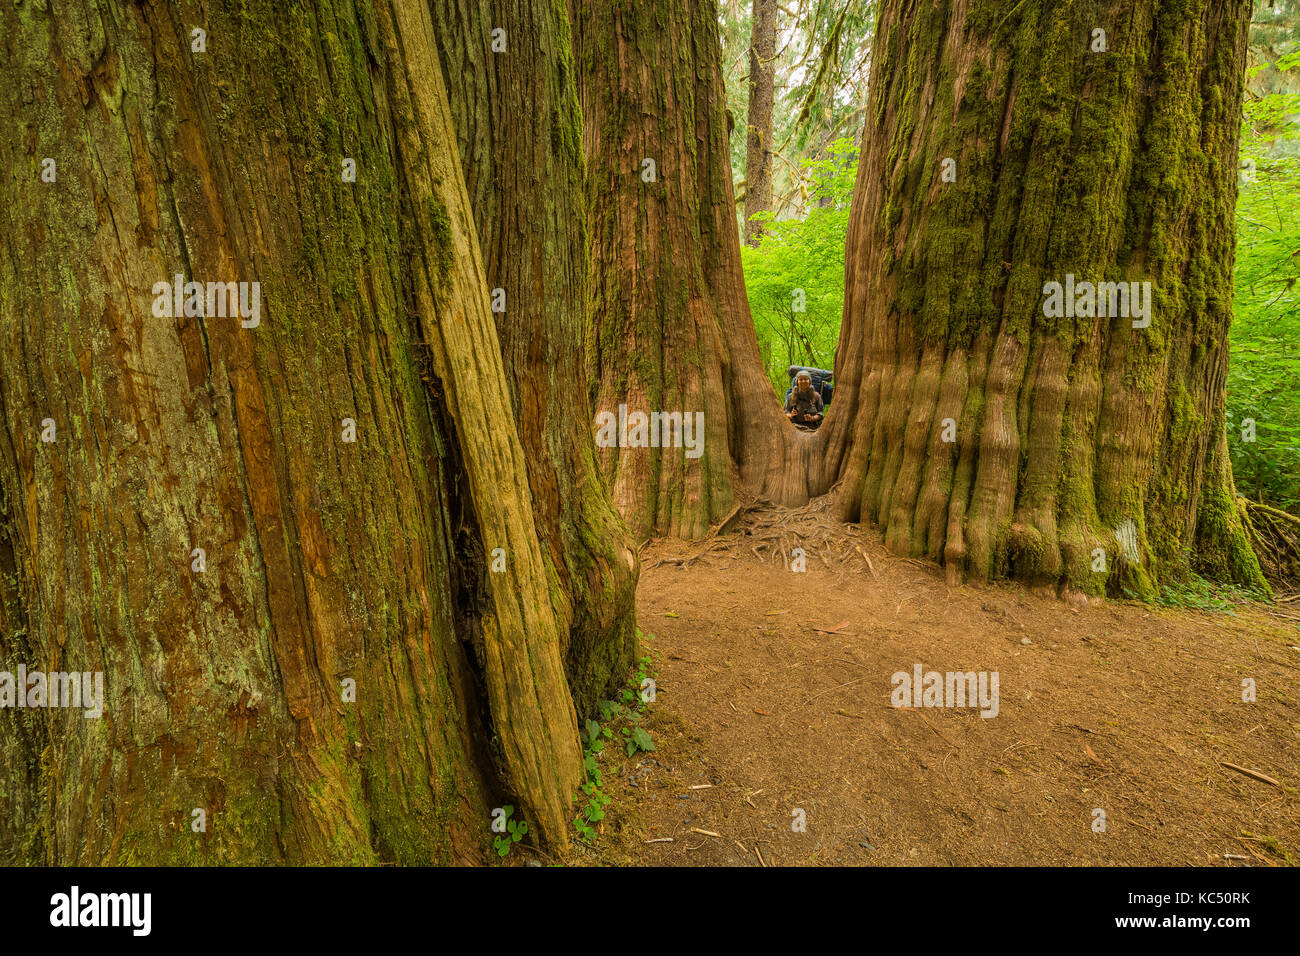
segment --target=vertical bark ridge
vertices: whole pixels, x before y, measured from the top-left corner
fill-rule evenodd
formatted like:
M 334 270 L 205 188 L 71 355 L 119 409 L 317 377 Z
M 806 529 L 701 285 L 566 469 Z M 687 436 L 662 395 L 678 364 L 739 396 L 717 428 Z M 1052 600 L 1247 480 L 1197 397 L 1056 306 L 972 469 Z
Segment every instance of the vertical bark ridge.
M 817 437 L 796 431 L 780 414 L 780 404 L 762 368 L 742 279 L 728 151 L 716 12 L 705 0 L 671 0 L 665 5 L 574 0 L 571 5 L 588 175 L 588 221 L 591 245 L 590 291 L 591 379 L 595 411 L 616 414 L 621 403 L 631 412 L 704 412 L 705 438 L 702 457 L 687 460 L 681 448 L 604 447 L 597 454 L 615 502 L 637 540 L 654 533 L 699 538 L 730 509 L 739 489 L 786 504 L 800 504 L 831 487 L 841 449 L 826 454 Z M 645 159 L 655 161 L 655 181 L 642 181 Z
M 1241 91 L 1247 8 L 1179 0 L 1136 4 L 996 4 L 971 1 L 924 5 L 884 4 L 848 251 L 845 316 L 837 358 L 839 399 L 818 441 L 827 451 L 848 445 L 841 508 L 845 518 L 869 517 L 881 524 L 889 547 L 908 554 L 943 555 L 952 575 L 983 580 L 1003 575 L 1093 593 L 1124 588 L 1148 594 L 1159 580 L 1202 568 L 1241 583 L 1263 584 L 1242 529 L 1220 450 L 1230 301 L 1236 128 L 1230 106 Z M 1050 318 L 1043 311 L 1044 281 L 1064 281 L 1068 272 L 1081 282 L 1152 281 L 1152 327 L 1134 330 L 1127 317 Z M 957 425 L 954 443 L 935 442 L 935 429 L 948 418 Z M 1091 50 L 1095 27 L 1106 30 L 1106 52 Z M 841 406 L 873 424 L 856 426 L 838 416 Z M 1096 548 L 1106 551 L 1105 572 L 1093 570 Z M 955 161 L 955 181 L 941 177 L 946 159 Z M 947 502 L 942 536 L 935 518 Z
M 336 7 L 326 1 L 289 9 L 273 4 L 67 7 L 51 13 L 24 6 L 0 14 L 0 69 L 6 116 L 23 117 L 0 142 L 5 169 L 0 250 L 0 377 L 5 384 L 0 468 L 18 592 L 29 623 L 26 650 L 6 627 L 4 657 L 34 667 L 105 672 L 105 718 L 54 708 L 34 714 L 59 753 L 40 765 L 41 822 L 6 816 L 3 844 L 46 862 L 432 862 L 480 858 L 494 793 L 514 794 L 545 837 L 563 840 L 569 796 L 581 773 L 575 721 L 562 676 L 559 639 L 527 503 L 523 454 L 510 432 L 487 441 L 457 432 L 458 413 L 505 420 L 510 412 L 428 22 L 405 10 Z M 261 325 L 241 330 L 237 318 L 153 316 L 151 287 L 178 273 L 197 281 L 260 281 Z M 498 541 L 510 546 L 518 571 L 509 584 L 492 579 L 483 557 Z M 57 183 L 39 182 L 42 156 L 58 159 Z M 58 442 L 38 441 L 44 417 L 56 419 Z M 343 156 L 357 160 L 357 182 L 340 181 Z M 191 572 L 191 548 L 207 550 L 207 572 Z M 344 417 L 357 422 L 357 444 L 339 441 Z M 207 52 L 192 51 L 192 28 L 207 30 Z M 207 831 L 191 829 L 192 809 L 207 811 Z M 356 703 L 342 700 L 343 680 L 356 680 Z
M 433 38 L 433 26 L 428 7 L 393 3 L 393 32 L 387 36 L 395 61 L 411 65 L 405 90 L 394 90 L 394 104 L 401 103 L 397 126 L 405 161 L 399 167 L 417 211 L 424 202 L 447 217 L 468 240 L 452 264 L 428 257 L 423 285 L 414 286 L 419 319 L 447 398 L 447 410 L 460 431 L 468 488 L 479 522 L 484 552 L 505 548 L 510 573 L 486 579 L 491 611 L 482 618 L 488 695 L 511 782 L 536 815 L 542 835 L 559 843 L 567 842 L 568 808 L 582 777 L 576 718 L 563 670 L 561 632 L 550 601 L 550 584 L 537 535 L 524 449 L 514 428 L 484 428 L 469 436 L 462 429 L 497 420 L 511 408 L 506 374 L 488 304 L 488 293 L 469 202 L 457 158 L 456 140 Z M 436 241 L 439 225 L 434 215 L 422 239 Z
M 566 667 L 577 711 L 585 716 L 625 678 L 636 648 L 634 595 L 637 573 L 635 551 L 602 481 L 596 461 L 584 342 L 587 256 L 581 125 L 567 11 L 549 0 L 518 0 L 499 6 L 481 0 L 430 0 L 473 215 L 484 254 L 488 287 L 505 292 L 505 311 L 493 314 L 511 391 L 513 416 L 527 457 L 535 518 L 552 582 L 551 594 L 565 643 Z

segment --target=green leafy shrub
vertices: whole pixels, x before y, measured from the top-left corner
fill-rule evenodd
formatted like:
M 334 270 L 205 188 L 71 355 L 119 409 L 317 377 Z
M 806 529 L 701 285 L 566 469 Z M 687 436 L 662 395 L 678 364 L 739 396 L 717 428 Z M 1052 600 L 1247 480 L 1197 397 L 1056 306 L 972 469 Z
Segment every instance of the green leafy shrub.
M 844 292 L 844 251 L 859 150 L 850 139 L 840 139 L 830 145 L 826 159 L 804 162 L 813 184 L 809 200 L 814 204 L 805 219 L 775 219 L 769 214 L 759 214 L 767 229 L 757 248 L 742 246 L 742 262 L 748 298 L 765 367 L 780 397 L 790 385 L 786 369 L 791 363 L 832 369 L 842 316 Z
M 1300 514 L 1300 285 L 1300 129 L 1295 118 L 1300 112 L 1300 93 L 1274 92 L 1245 103 L 1241 139 L 1242 172 L 1237 207 L 1237 236 L 1233 323 L 1230 335 L 1231 356 L 1228 380 L 1228 433 L 1230 454 L 1238 491 L 1253 499 Z M 1248 77 L 1267 69 L 1283 72 L 1300 69 L 1300 52 L 1251 68 Z

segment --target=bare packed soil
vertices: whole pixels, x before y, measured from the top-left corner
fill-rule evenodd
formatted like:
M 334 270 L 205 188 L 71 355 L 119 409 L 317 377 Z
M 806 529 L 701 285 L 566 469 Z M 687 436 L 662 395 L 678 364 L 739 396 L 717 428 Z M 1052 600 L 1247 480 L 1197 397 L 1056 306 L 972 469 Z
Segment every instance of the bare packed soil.
M 566 862 L 647 865 L 1290 865 L 1300 856 L 1300 606 L 1247 604 L 1216 612 L 1161 608 L 1135 603 L 1066 601 L 1017 586 L 948 587 L 940 568 L 889 555 L 872 535 L 843 525 L 829 533 L 824 516 L 788 514 L 698 545 L 655 541 L 643 554 L 638 616 L 658 688 L 647 722 L 657 749 L 626 759 L 620 751 L 605 766 L 605 791 L 614 799 L 594 848 L 576 845 Z M 999 713 L 984 719 L 976 708 L 893 707 L 891 674 L 924 670 L 999 673 Z M 808 571 L 789 569 L 790 548 L 804 543 Z M 1245 680 L 1254 680 L 1256 701 L 1242 701 Z

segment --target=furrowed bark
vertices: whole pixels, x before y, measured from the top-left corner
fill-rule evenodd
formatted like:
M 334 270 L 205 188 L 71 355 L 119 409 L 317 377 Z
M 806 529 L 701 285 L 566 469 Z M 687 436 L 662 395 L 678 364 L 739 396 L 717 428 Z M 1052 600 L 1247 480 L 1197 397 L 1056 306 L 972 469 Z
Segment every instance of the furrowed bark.
M 0 847 L 10 859 L 54 863 L 442 862 L 479 860 L 497 792 L 515 798 L 542 836 L 562 843 L 581 758 L 521 444 L 513 429 L 480 426 L 512 419 L 511 404 L 427 9 L 400 3 L 359 10 L 322 1 L 288 10 L 274 3 L 61 8 L 56 14 L 12 5 L 0 14 L 0 88 L 11 134 L 0 137 L 0 163 L 20 172 L 0 185 L 0 380 L 3 384 L 0 559 L 14 565 L 5 595 L 3 659 L 36 668 L 104 672 L 105 717 L 86 720 L 79 709 L 42 709 L 33 731 L 3 712 L 6 764 L 15 738 L 38 812 L 5 813 Z M 154 316 L 151 287 L 178 274 L 188 280 L 261 282 L 261 324 L 245 330 L 237 318 Z M 57 159 L 57 182 L 40 181 L 41 158 Z M 488 571 L 495 547 L 509 555 L 505 574 Z M 191 571 L 192 548 L 206 549 L 206 572 Z M 343 418 L 356 421 L 356 444 L 341 441 Z M 356 182 L 342 181 L 342 159 L 356 159 Z M 39 441 L 46 417 L 58 426 L 54 443 Z M 206 51 L 194 51 L 192 29 L 206 30 Z M 8 625 L 20 612 L 28 624 L 24 639 Z M 355 703 L 343 698 L 342 681 L 356 681 Z M 206 811 L 207 830 L 195 829 L 193 809 Z
M 634 604 L 637 564 L 632 542 L 608 495 L 596 462 L 585 360 L 586 244 L 581 126 L 567 12 L 550 0 L 514 0 L 500 5 L 483 0 L 430 0 L 460 151 L 460 156 L 484 258 L 488 287 L 501 290 L 503 310 L 494 315 L 512 398 L 511 412 L 525 451 L 537 528 L 551 581 L 551 598 L 566 646 L 566 668 L 576 708 L 585 717 L 623 681 L 632 665 L 637 643 Z
M 687 459 L 684 447 L 636 447 L 631 444 L 599 448 L 598 456 L 617 505 L 636 539 L 658 533 L 698 539 L 731 508 L 739 486 L 782 503 L 806 503 L 811 489 L 829 486 L 827 465 L 812 456 L 812 439 L 786 422 L 762 368 L 742 280 L 728 153 L 716 10 L 708 0 L 674 0 L 654 5 L 625 0 L 573 0 L 571 6 L 584 125 L 590 241 L 591 380 L 597 414 L 676 412 L 704 414 L 703 454 Z
M 1150 594 L 1158 581 L 1198 570 L 1215 579 L 1265 586 L 1236 506 L 1223 429 L 1228 330 L 1231 313 L 1236 154 L 1249 5 L 1205 2 L 1098 4 L 955 2 L 913 5 L 895 1 L 882 4 L 863 149 L 848 244 L 845 312 L 837 358 L 837 403 L 823 430 L 828 450 L 850 445 L 843 468 L 843 516 L 877 521 L 894 551 L 944 560 L 953 576 L 985 580 L 1005 575 L 1079 591 Z M 1044 285 L 1069 275 L 1081 282 L 1152 282 L 1151 327 L 1137 329 L 1126 316 L 1046 317 Z

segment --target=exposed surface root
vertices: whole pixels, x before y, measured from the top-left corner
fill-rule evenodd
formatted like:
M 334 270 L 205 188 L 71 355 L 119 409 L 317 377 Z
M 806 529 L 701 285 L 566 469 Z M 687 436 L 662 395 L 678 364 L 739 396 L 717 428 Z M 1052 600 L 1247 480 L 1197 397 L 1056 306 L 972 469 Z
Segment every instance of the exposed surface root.
M 827 494 L 799 508 L 787 508 L 762 498 L 746 498 L 730 512 L 713 532 L 684 555 L 659 557 L 649 568 L 672 563 L 684 568 L 699 562 L 706 564 L 753 554 L 762 562 L 791 569 L 793 562 L 800 562 L 810 571 L 878 575 L 868 552 L 868 538 L 857 525 L 842 522 L 835 517 L 835 494 Z
M 1263 572 L 1270 581 L 1281 583 L 1300 584 L 1300 518 L 1278 509 L 1242 498 L 1241 502 L 1249 535 Z M 1278 601 L 1286 602 L 1279 589 Z

